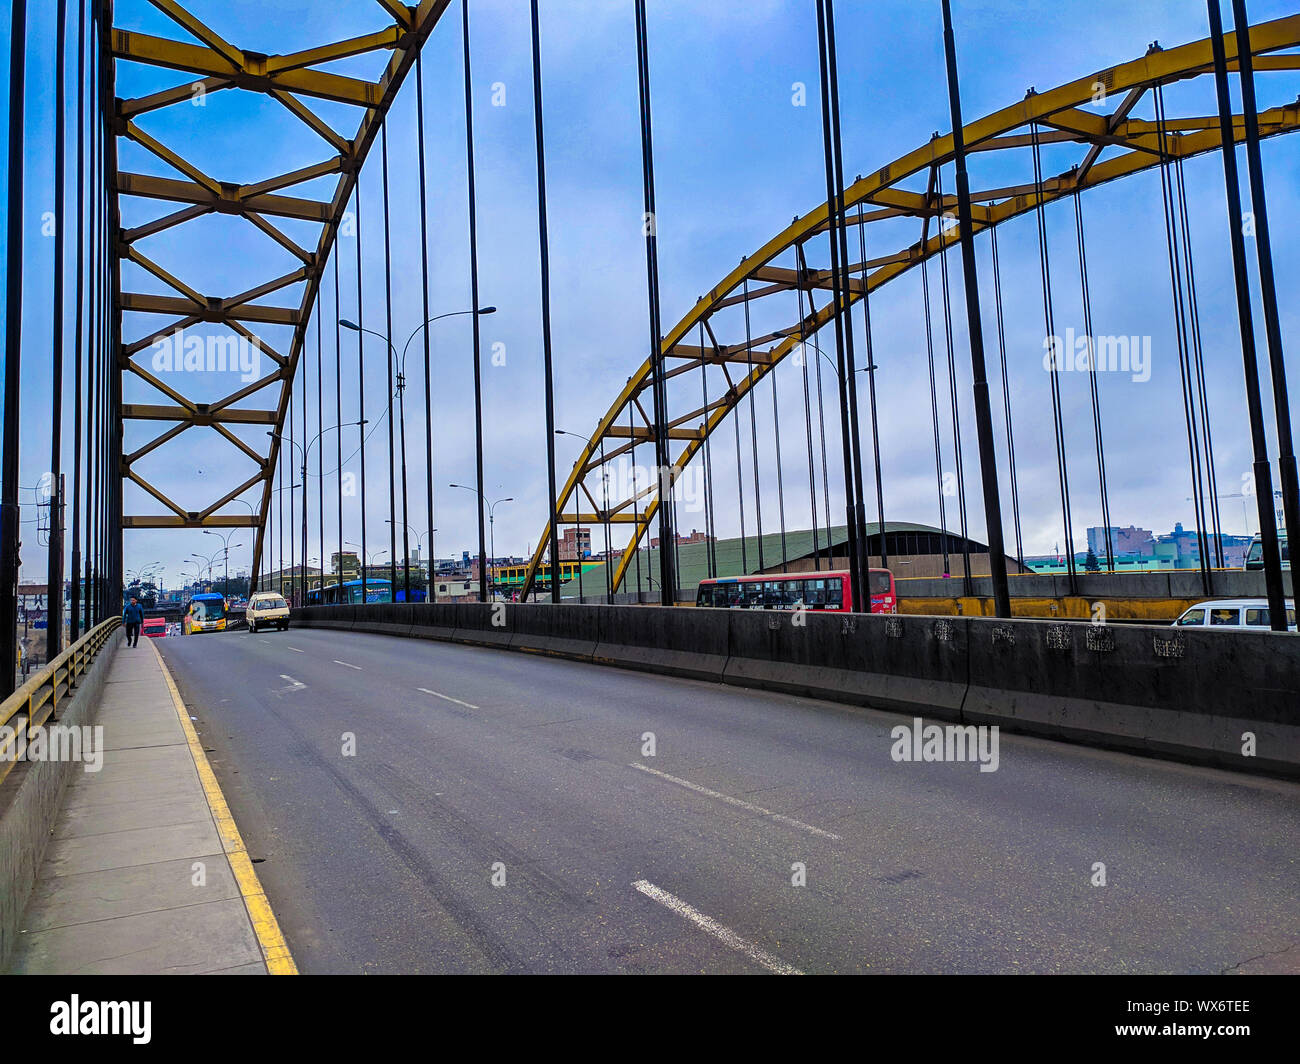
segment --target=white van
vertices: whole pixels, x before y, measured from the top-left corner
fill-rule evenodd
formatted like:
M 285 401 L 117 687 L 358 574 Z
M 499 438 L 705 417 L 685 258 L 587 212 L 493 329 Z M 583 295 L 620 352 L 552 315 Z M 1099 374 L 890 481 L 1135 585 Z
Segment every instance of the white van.
M 1270 614 L 1267 600 L 1262 598 L 1210 600 L 1201 602 L 1189 608 L 1172 624 L 1176 627 L 1207 627 L 1219 630 L 1236 630 L 1265 631 L 1270 630 Z M 1292 629 L 1297 625 L 1293 600 L 1287 600 L 1287 626 Z
M 250 633 L 274 627 L 287 631 L 289 624 L 290 610 L 287 602 L 281 594 L 273 592 L 258 592 L 251 596 L 246 609 L 246 622 Z

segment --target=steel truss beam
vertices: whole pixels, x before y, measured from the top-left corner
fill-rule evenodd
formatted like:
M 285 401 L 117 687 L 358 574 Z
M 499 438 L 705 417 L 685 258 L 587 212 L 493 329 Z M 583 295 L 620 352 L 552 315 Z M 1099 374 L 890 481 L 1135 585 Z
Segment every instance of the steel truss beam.
M 177 294 L 164 295 L 119 291 L 119 305 L 126 314 L 162 315 L 173 320 L 140 339 L 122 343 L 117 360 L 121 372 L 136 374 L 171 403 L 123 403 L 118 410 L 122 420 L 172 422 L 170 427 L 119 460 L 121 476 L 154 498 L 168 512 L 123 516 L 124 528 L 256 527 L 253 572 L 259 567 L 280 443 L 273 437 L 264 455 L 241 440 L 227 426 L 265 425 L 278 435 L 284 430 L 289 398 L 321 280 L 360 169 L 416 56 L 451 0 L 423 0 L 411 6 L 392 0 L 377 0 L 378 12 L 392 23 L 369 34 L 282 55 L 264 55 L 233 46 L 175 0 L 149 0 L 195 41 L 172 40 L 119 29 L 111 31 L 111 55 L 119 62 L 139 63 L 175 70 L 187 76 L 182 84 L 137 99 L 116 101 L 113 126 L 117 137 L 132 140 L 175 171 L 175 176 L 161 177 L 117 170 L 108 178 L 116 196 L 165 202 L 179 207 L 115 236 L 118 259 L 134 262 Z M 280 103 L 334 153 L 320 162 L 250 184 L 226 182 L 208 174 L 137 125 L 137 118 L 193 99 L 195 95 L 234 89 L 260 93 Z M 221 297 L 204 294 L 158 265 L 139 246 L 158 233 L 175 233 L 191 222 L 214 214 L 244 219 L 299 260 L 302 267 L 285 275 L 252 278 L 243 293 Z M 177 329 L 207 323 L 223 325 L 257 346 L 279 369 L 213 403 L 197 403 L 146 370 L 134 357 Z M 255 475 L 198 511 L 186 511 L 133 469 L 135 462 L 166 447 L 192 427 L 209 427 L 256 465 Z M 392 52 L 377 82 L 369 82 L 316 69 L 341 59 L 383 50 Z M 361 109 L 355 134 L 342 136 L 304 101 L 329 100 Z M 322 228 L 314 248 L 303 248 L 270 220 L 280 218 L 318 223 Z M 294 331 L 287 354 L 280 353 L 243 324 L 287 326 Z M 329 201 L 294 196 L 285 190 L 331 175 L 339 175 Z M 259 483 L 262 489 L 257 514 L 222 514 L 220 509 Z M 278 383 L 274 409 L 249 409 L 234 405 Z M 295 306 L 271 306 L 258 300 L 296 286 Z

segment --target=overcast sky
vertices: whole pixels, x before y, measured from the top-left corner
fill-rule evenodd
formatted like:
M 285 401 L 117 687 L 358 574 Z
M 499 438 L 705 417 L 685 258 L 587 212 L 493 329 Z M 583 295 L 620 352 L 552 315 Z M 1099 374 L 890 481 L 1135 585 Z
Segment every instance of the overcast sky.
M 664 331 L 747 255 L 825 199 L 813 0 L 651 0 L 649 16 Z M 586 435 L 648 352 L 634 25 L 631 0 L 544 0 L 542 29 L 558 427 Z M 472 0 L 471 6 L 482 302 L 500 310 L 483 321 L 486 493 L 515 499 L 497 508 L 496 552 L 524 553 L 540 536 L 547 510 L 528 6 L 523 0 Z M 1146 172 L 1084 196 L 1094 332 L 1151 337 L 1150 379 L 1099 374 L 1113 523 L 1164 530 L 1194 523 L 1159 178 Z M 966 121 L 1143 53 L 1152 40 L 1167 48 L 1206 36 L 1204 5 L 1194 0 L 954 0 Z M 846 176 L 871 172 L 949 128 L 938 0 L 843 0 L 837 5 Z M 1029 215 L 1000 229 L 1002 280 L 1025 551 L 1046 553 L 1063 540 L 1035 222 Z M 40 229 L 53 204 L 54 0 L 30 3 L 27 93 L 22 480 L 27 490 L 47 471 L 52 244 Z M 872 297 L 886 518 L 939 523 L 920 273 L 913 270 Z M 1206 155 L 1185 166 L 1219 493 L 1238 496 L 1251 466 L 1220 160 Z M 275 102 L 234 90 L 144 116 L 139 125 L 216 179 L 245 184 L 329 158 L 330 148 Z M 424 51 L 431 314 L 469 308 L 459 4 L 452 4 Z M 475 549 L 475 498 L 448 483 L 474 483 L 473 399 L 468 318 L 433 325 L 434 459 L 438 555 Z M 241 49 L 280 54 L 377 30 L 386 16 L 373 0 L 187 0 L 191 11 Z M 141 242 L 143 252 L 203 294 L 227 296 L 294 268 L 294 258 L 246 222 L 213 217 Z M 422 320 L 414 79 L 410 78 L 389 119 L 393 330 L 398 349 Z M 138 471 L 186 508 L 200 510 L 253 473 L 252 462 L 209 430 L 194 429 L 139 462 Z M 1276 275 L 1293 393 L 1300 339 L 1300 253 L 1290 235 L 1300 202 L 1300 140 L 1288 136 L 1264 143 Z M 1087 375 L 1061 375 L 1076 548 L 1100 518 Z M 368 547 L 388 545 L 386 353 L 378 339 L 366 343 Z M 791 364 L 777 371 L 786 525 L 809 527 L 801 370 Z M 365 325 L 385 331 L 381 160 L 377 144 L 361 176 Z M 1048 209 L 1056 329 L 1084 334 L 1072 210 L 1067 202 Z M 173 582 L 190 552 L 211 554 L 218 541 L 195 530 L 126 533 L 126 567 L 161 561 Z M 423 350 L 417 338 L 407 370 L 411 524 L 424 529 Z M 333 263 L 326 268 L 323 421 L 316 421 L 316 324 L 307 333 L 308 436 L 335 424 Z M 765 532 L 777 526 L 778 478 L 770 384 L 763 385 L 756 412 Z M 735 437 L 729 423 L 713 447 L 718 533 L 737 534 Z M 958 406 L 964 435 L 974 440 L 959 254 L 950 254 Z M 955 471 L 938 264 L 930 269 L 945 472 Z M 990 188 L 1032 179 L 1030 153 L 973 157 L 972 183 Z M 186 33 L 143 0 L 118 0 L 118 26 L 180 40 Z M 175 72 L 121 65 L 117 94 L 133 98 L 186 80 Z M 837 417 L 829 373 L 825 382 L 832 517 L 843 521 Z M 1213 114 L 1212 85 L 1207 79 L 1167 90 L 1170 115 Z M 791 324 L 798 304 L 791 292 L 755 305 L 754 334 Z M 237 376 L 200 373 L 169 380 L 202 402 L 235 390 Z M 988 238 L 978 243 L 990 369 L 998 365 Z M 341 317 L 356 317 L 355 237 L 340 241 Z M 1296 100 L 1300 76 L 1265 72 L 1257 80 L 1261 108 Z M 343 333 L 343 419 L 357 418 L 357 337 Z M 964 448 L 971 536 L 985 538 L 974 442 Z M 325 437 L 326 552 L 335 548 L 336 443 Z M 869 256 L 893 253 L 917 238 L 916 227 L 872 230 Z M 1224 531 L 1256 531 L 1255 512 L 1236 496 L 1221 500 Z M 154 155 L 122 143 L 121 169 L 175 177 Z M 1008 540 L 1012 535 L 999 374 L 993 380 Z M 755 522 L 747 405 L 741 419 L 748 532 Z M 171 204 L 123 199 L 126 227 L 172 211 Z M 359 114 L 345 105 L 311 104 L 337 130 L 352 136 Z M 44 573 L 34 523 L 24 525 L 24 579 Z M 374 79 L 387 53 L 340 62 L 329 69 Z M 1294 13 L 1287 0 L 1250 0 L 1254 23 Z M 122 272 L 128 290 L 167 293 L 159 281 L 130 264 Z M 1081 155 L 1078 146 L 1044 151 L 1045 172 L 1059 174 Z M 316 452 L 312 452 L 310 557 L 318 557 Z M 166 426 L 128 423 L 126 449 L 131 452 Z M 669 395 L 674 411 L 699 401 L 698 376 Z M 564 481 L 580 440 L 557 439 L 558 476 Z M 161 320 L 127 315 L 128 342 L 159 328 Z M 253 534 L 236 532 L 231 568 L 247 566 Z M 347 499 L 344 539 L 360 540 L 359 503 Z M 141 381 L 127 381 L 126 401 L 165 402 Z M 127 513 L 159 512 L 158 504 L 130 486 Z M 284 221 L 283 231 L 314 248 L 317 227 Z M 724 342 L 744 341 L 742 317 L 720 317 Z M 333 178 L 286 191 L 328 200 Z M 346 437 L 344 472 L 360 472 L 354 429 Z M 65 468 L 70 468 L 71 388 L 65 390 Z M 263 328 L 266 341 L 287 352 L 288 329 Z M 262 300 L 296 307 L 300 285 Z M 260 427 L 237 433 L 260 451 L 267 442 Z M 703 513 L 686 511 L 680 524 L 703 528 Z M 33 491 L 23 490 L 24 519 L 34 519 Z M 272 389 L 240 405 L 271 407 Z M 957 529 L 956 498 L 948 498 L 948 526 Z

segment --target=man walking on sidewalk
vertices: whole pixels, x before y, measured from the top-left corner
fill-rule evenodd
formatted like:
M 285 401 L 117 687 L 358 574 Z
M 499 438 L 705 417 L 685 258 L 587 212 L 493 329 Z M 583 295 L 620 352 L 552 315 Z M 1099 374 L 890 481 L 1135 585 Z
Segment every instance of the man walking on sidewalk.
M 122 618 L 125 627 L 128 646 L 135 647 L 138 643 L 140 629 L 143 619 L 143 609 L 134 596 L 132 596 L 128 605 L 124 608 Z

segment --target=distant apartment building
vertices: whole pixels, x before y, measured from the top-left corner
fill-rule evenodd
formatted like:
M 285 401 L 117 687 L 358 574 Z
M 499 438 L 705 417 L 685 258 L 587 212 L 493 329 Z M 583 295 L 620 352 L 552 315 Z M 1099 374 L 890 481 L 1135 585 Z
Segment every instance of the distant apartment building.
M 591 553 L 591 532 L 588 527 L 567 528 L 559 538 L 559 556 L 561 560 L 575 560 L 590 557 Z
M 1135 557 L 1153 557 L 1156 552 L 1156 541 L 1153 531 L 1130 525 L 1126 527 L 1113 527 L 1109 528 L 1111 550 L 1114 556 Z M 1088 527 L 1087 532 L 1087 546 L 1100 558 L 1104 558 L 1107 552 L 1105 527 Z
M 693 529 L 689 535 L 677 534 L 676 541 L 679 546 L 692 544 L 713 542 L 713 538 L 698 530 Z M 657 549 L 661 543 L 659 537 L 653 537 L 650 542 L 651 549 Z

